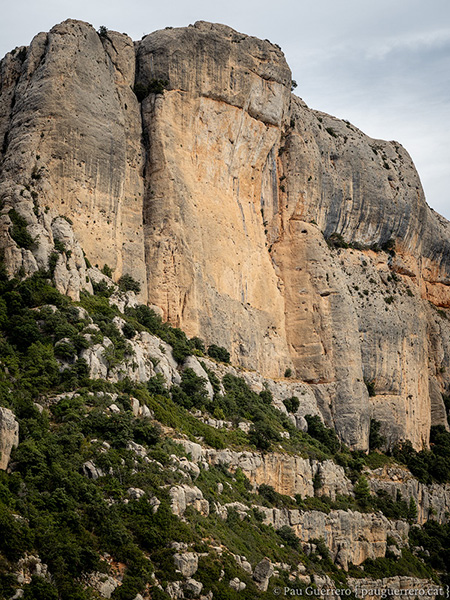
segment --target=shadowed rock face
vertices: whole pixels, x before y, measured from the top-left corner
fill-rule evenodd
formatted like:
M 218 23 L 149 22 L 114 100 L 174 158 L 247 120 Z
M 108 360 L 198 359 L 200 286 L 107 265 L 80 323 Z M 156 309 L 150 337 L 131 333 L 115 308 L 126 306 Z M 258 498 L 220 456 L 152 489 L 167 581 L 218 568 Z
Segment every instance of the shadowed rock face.
M 48 33 L 41 33 L 34 38 L 29 48 L 6 56 L 1 65 L 0 131 L 3 135 L 2 164 L 2 196 L 17 201 L 25 186 L 32 186 L 40 206 L 47 206 L 70 218 L 82 248 L 92 263 L 102 267 L 105 263 L 115 270 L 116 276 L 133 271 L 134 277 L 144 283 L 145 273 L 142 216 L 143 189 L 142 170 L 144 166 L 139 105 L 130 87 L 134 83 L 135 63 L 133 43 L 127 36 L 112 32 L 104 43 L 91 26 L 82 22 L 69 20 L 56 26 Z
M 42 262 L 28 250 L 19 251 L 9 235 L 8 209 L 33 201 L 71 219 L 78 242 L 92 263 L 113 267 L 115 279 L 128 272 L 143 284 L 141 299 L 161 307 L 166 318 L 193 335 L 229 348 L 234 362 L 276 378 L 290 368 L 296 378 L 310 384 L 323 417 L 351 447 L 367 449 L 370 418 L 380 420 L 388 445 L 409 437 L 416 448 L 428 443 L 430 424 L 448 424 L 441 394 L 449 386 L 450 335 L 445 310 L 450 307 L 450 239 L 448 222 L 427 207 L 418 175 L 407 152 L 397 143 L 371 139 L 349 123 L 312 110 L 290 93 L 291 75 L 281 50 L 269 42 L 239 34 L 226 26 L 200 22 L 187 28 L 160 30 L 133 44 L 126 35 L 112 32 L 101 38 L 87 23 L 69 20 L 35 37 L 30 47 L 8 54 L 0 64 L 0 126 L 1 158 L 0 193 L 4 203 L 1 242 L 10 272 Z M 139 104 L 131 88 L 137 82 L 143 89 L 157 80 L 167 81 L 165 93 L 149 95 Z M 74 297 L 86 283 L 80 257 L 68 288 Z M 52 222 L 38 224 L 50 240 Z M 339 246 L 351 243 L 354 248 L 329 248 L 329 237 Z M 373 244 L 392 252 L 370 250 Z M 369 397 L 365 380 L 375 395 Z

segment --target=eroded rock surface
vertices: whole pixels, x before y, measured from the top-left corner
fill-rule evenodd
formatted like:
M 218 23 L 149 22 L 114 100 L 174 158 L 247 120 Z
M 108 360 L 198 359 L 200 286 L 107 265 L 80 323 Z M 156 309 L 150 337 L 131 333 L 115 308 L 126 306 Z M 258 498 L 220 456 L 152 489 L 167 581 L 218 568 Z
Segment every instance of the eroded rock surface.
M 8 466 L 9 461 L 13 448 L 17 447 L 19 443 L 19 424 L 15 418 L 14 413 L 10 410 L 0 406 L 0 470 L 6 470 Z
M 49 207 L 72 221 L 79 242 L 92 264 L 110 265 L 117 279 L 123 273 L 130 273 L 145 286 L 145 271 L 142 208 L 144 194 L 142 172 L 144 166 L 139 105 L 131 87 L 134 83 L 135 61 L 133 42 L 128 36 L 111 31 L 103 41 L 90 24 L 70 19 L 52 28 L 51 32 L 38 34 L 26 50 L 24 62 L 15 54 L 9 53 L 1 63 L 0 114 L 0 131 L 3 135 L 0 195 L 17 199 L 23 187 L 31 187 L 40 205 Z
M 271 378 L 275 387 L 305 392 L 303 410 L 320 415 L 352 448 L 367 449 L 370 419 L 380 420 L 387 447 L 408 438 L 416 449 L 428 445 L 430 425 L 448 425 L 443 396 L 450 387 L 450 325 L 445 317 L 450 306 L 450 224 L 427 206 L 417 172 L 407 152 L 397 143 L 371 139 L 351 124 L 308 108 L 301 99 L 291 94 L 291 74 L 282 52 L 272 43 L 243 35 L 226 26 L 200 22 L 188 27 L 158 31 L 133 44 L 128 36 L 110 31 L 102 37 L 87 23 L 70 20 L 36 36 L 29 47 L 7 54 L 0 65 L 0 195 L 3 205 L 0 221 L 1 245 L 9 274 L 47 269 L 56 242 L 60 250 L 52 269 L 57 288 L 77 300 L 81 290 L 93 291 L 83 251 L 94 266 L 110 265 L 115 280 L 127 272 L 142 284 L 139 301 L 148 300 L 170 321 L 188 332 L 228 348 L 234 362 Z M 135 347 L 137 361 L 111 376 L 141 380 L 157 371 Z M 35 246 L 19 247 L 12 236 L 11 207 L 25 219 Z M 87 357 L 92 371 L 106 372 L 99 348 Z M 132 88 L 136 84 L 148 92 L 137 97 Z M 149 92 L 164 80 L 164 93 Z M 166 364 L 164 376 L 175 380 Z M 289 371 L 293 379 L 281 379 Z
M 398 545 L 403 546 L 408 540 L 409 525 L 404 521 L 390 521 L 380 513 L 376 514 L 340 510 L 332 511 L 328 514 L 316 511 L 305 512 L 293 509 L 272 509 L 261 507 L 260 509 L 265 515 L 265 523 L 273 525 L 276 530 L 286 525 L 291 527 L 298 537 L 305 543 L 315 539 L 323 538 L 335 561 L 339 563 L 343 568 L 347 569 L 349 562 L 358 565 L 368 558 L 374 559 L 385 556 L 388 536 L 394 539 Z

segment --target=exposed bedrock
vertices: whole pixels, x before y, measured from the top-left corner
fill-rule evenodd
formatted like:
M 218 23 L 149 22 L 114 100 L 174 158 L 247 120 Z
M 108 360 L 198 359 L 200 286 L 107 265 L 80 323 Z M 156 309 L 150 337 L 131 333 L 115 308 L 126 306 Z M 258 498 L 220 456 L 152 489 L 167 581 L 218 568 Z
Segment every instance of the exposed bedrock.
M 144 191 L 142 173 L 144 162 L 139 104 L 130 86 L 134 84 L 135 60 L 133 43 L 128 36 L 113 32 L 103 41 L 91 26 L 79 21 L 69 20 L 52 28 L 51 32 L 38 34 L 27 49 L 6 55 L 1 64 L 0 111 L 0 131 L 3 135 L 0 178 L 0 194 L 3 199 L 15 199 L 23 190 L 31 187 L 40 206 L 54 209 L 71 220 L 79 242 L 92 264 L 107 265 L 113 269 L 116 279 L 123 273 L 130 273 L 145 286 L 145 274 L 142 209 Z
M 448 423 L 443 397 L 450 387 L 449 324 L 445 317 L 450 304 L 449 222 L 427 207 L 419 177 L 407 152 L 397 143 L 371 139 L 349 123 L 310 109 L 290 91 L 291 74 L 282 52 L 274 44 L 244 35 L 225 26 L 201 22 L 186 28 L 160 30 L 133 44 L 128 36 L 110 31 L 101 36 L 87 23 L 69 20 L 35 37 L 30 46 L 7 54 L 0 65 L 0 197 L 4 201 L 1 243 L 10 273 L 43 268 L 48 253 L 19 249 L 11 237 L 7 213 L 14 205 L 47 240 L 50 249 L 56 235 L 52 221 L 60 214 L 72 220 L 77 252 L 61 270 L 59 288 L 77 299 L 80 289 L 91 289 L 81 252 L 95 265 L 112 267 L 115 280 L 127 272 L 142 284 L 140 299 L 160 307 L 165 317 L 188 333 L 228 348 L 234 363 L 278 379 L 290 368 L 293 380 L 309 384 L 324 420 L 353 448 L 367 449 L 370 419 L 379 420 L 388 446 L 409 438 L 416 449 L 428 444 L 430 425 Z M 139 103 L 132 89 L 135 83 L 150 93 Z M 164 83 L 163 93 L 151 92 Z M 38 223 L 29 210 L 34 205 Z

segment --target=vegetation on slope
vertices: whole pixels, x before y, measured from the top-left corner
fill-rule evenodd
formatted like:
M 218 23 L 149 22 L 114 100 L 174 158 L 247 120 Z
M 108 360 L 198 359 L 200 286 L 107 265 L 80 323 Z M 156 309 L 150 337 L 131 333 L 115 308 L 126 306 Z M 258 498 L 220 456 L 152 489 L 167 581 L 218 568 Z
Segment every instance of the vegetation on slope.
M 207 396 L 205 382 L 190 369 L 184 371 L 180 384 L 168 391 L 160 375 L 143 384 L 134 384 L 126 378 L 118 383 L 89 379 L 89 368 L 79 353 L 107 337 L 112 341 L 106 358 L 111 369 L 133 354 L 129 341 L 140 331 L 146 330 L 172 345 L 174 357 L 181 362 L 191 352 L 201 356 L 206 350 L 200 339 L 189 340 L 181 330 L 169 326 L 145 305 L 126 310 L 125 316 L 110 302 L 111 290 L 98 284 L 95 295 L 83 294 L 79 306 L 57 292 L 51 281 L 51 272 L 39 272 L 26 279 L 9 279 L 2 268 L 0 272 L 0 405 L 12 409 L 20 424 L 20 444 L 11 457 L 10 472 L 0 472 L 0 597 L 10 598 L 18 586 L 19 561 L 29 562 L 31 555 L 47 565 L 51 577 L 33 576 L 22 584 L 25 598 L 82 600 L 99 597 L 90 584 L 93 573 L 111 574 L 122 579 L 112 598 L 132 598 L 151 584 L 152 598 L 167 599 L 166 585 L 181 578 L 174 565 L 175 542 L 201 554 L 196 579 L 204 585 L 204 592 L 213 591 L 215 599 L 272 597 L 273 586 L 303 588 L 306 582 L 289 578 L 289 570 L 280 568 L 271 579 L 268 593 L 260 592 L 249 574 L 238 565 L 232 554 L 245 555 L 254 565 L 267 555 L 275 564 L 304 565 L 309 574 L 327 575 L 344 587 L 347 575 L 335 566 L 322 540 L 315 540 L 315 549 L 306 553 L 289 527 L 276 531 L 264 523 L 260 507 L 283 507 L 327 511 L 337 508 L 365 511 L 382 510 L 388 517 L 413 519 L 414 507 L 406 501 L 370 496 L 362 471 L 365 464 L 392 460 L 350 452 L 317 417 L 308 417 L 309 433 L 298 432 L 288 418 L 273 407 L 269 390 L 256 394 L 243 380 L 228 373 L 221 382 L 209 372 L 215 395 L 213 402 Z M 176 465 L 173 457 L 182 453 L 169 435 L 182 435 L 211 447 L 293 452 L 317 459 L 331 458 L 342 465 L 355 483 L 355 497 L 339 497 L 334 501 L 324 497 L 293 498 L 279 494 L 266 484 L 255 491 L 241 471 L 231 473 L 224 465 L 201 470 L 195 482 L 212 508 L 208 517 L 188 507 L 182 520 L 173 514 L 168 489 L 191 480 Z M 388 555 L 384 563 L 368 563 L 363 573 L 374 574 L 380 565 L 389 572 L 425 576 L 447 567 L 432 549 L 432 539 L 439 540 L 439 548 L 448 549 L 449 527 L 433 524 L 411 534 L 411 546 L 430 550 L 415 557 L 406 549 L 401 560 Z M 192 415 L 198 409 L 236 424 L 243 419 L 253 424 L 248 434 L 238 428 L 214 429 Z M 214 510 L 220 483 L 223 487 L 220 503 L 240 502 L 252 508 L 245 518 L 230 508 L 226 521 Z M 433 448 L 428 455 L 445 464 L 449 457 L 447 432 L 435 430 Z M 153 412 L 154 420 L 133 416 L 132 398 Z M 102 476 L 87 478 L 85 465 L 91 461 Z M 247 586 L 239 593 L 228 585 L 235 576 Z M 432 470 L 429 479 L 449 480 L 444 471 Z M 138 454 L 129 446 L 130 439 L 144 447 L 145 456 Z M 122 331 L 111 321 L 118 315 L 126 321 Z M 143 498 L 132 499 L 130 488 L 144 491 Z M 395 456 L 408 464 L 409 453 Z M 295 399 L 291 399 L 287 407 L 295 410 Z M 152 497 L 160 503 L 155 513 Z M 113 400 L 119 412 L 109 410 Z M 288 431 L 289 440 L 280 435 Z M 224 351 L 219 357 L 229 360 Z

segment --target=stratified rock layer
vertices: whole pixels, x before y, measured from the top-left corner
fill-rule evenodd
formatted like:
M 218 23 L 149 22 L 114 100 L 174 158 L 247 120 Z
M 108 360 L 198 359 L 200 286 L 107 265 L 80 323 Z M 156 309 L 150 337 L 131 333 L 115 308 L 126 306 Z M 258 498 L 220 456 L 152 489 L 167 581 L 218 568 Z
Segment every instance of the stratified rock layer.
M 328 514 L 317 511 L 304 512 L 299 510 L 262 508 L 265 518 L 265 523 L 269 524 L 278 529 L 284 526 L 290 526 L 299 538 L 305 542 L 315 539 L 323 538 L 326 544 L 331 551 L 335 560 L 346 569 L 349 563 L 360 564 L 368 558 L 374 559 L 385 555 L 388 535 L 402 546 L 408 538 L 409 526 L 405 521 L 390 521 L 380 513 L 376 514 L 370 513 L 365 514 L 357 512 L 340 510 L 332 511 Z

